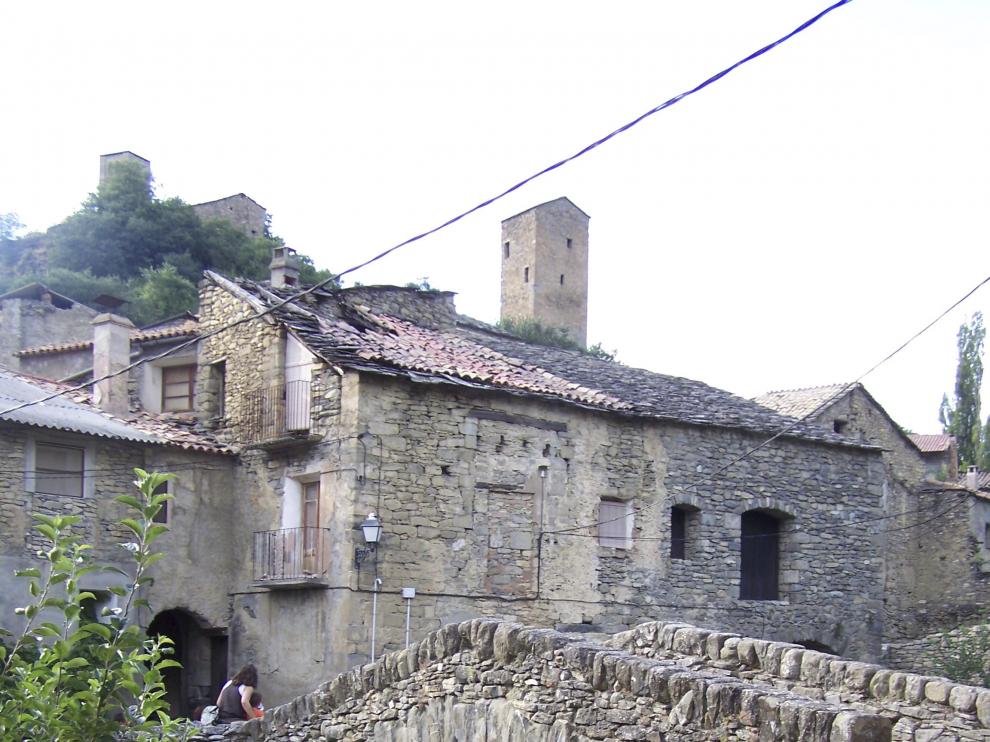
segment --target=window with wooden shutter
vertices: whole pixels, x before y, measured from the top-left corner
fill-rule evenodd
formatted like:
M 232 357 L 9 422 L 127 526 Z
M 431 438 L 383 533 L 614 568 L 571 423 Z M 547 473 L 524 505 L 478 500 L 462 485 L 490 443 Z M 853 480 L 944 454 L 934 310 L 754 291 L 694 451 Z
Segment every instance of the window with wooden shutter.
M 162 410 L 166 412 L 174 412 L 191 411 L 193 407 L 193 400 L 195 381 L 196 365 L 189 365 L 166 367 L 162 368 Z
M 624 502 L 608 500 L 601 500 L 599 508 L 598 527 L 598 535 L 599 545 L 613 548 L 628 549 L 632 547 L 633 516 L 631 502 Z
M 39 442 L 35 446 L 35 458 L 34 491 L 41 493 L 78 497 L 82 497 L 84 492 L 84 449 L 55 443 Z

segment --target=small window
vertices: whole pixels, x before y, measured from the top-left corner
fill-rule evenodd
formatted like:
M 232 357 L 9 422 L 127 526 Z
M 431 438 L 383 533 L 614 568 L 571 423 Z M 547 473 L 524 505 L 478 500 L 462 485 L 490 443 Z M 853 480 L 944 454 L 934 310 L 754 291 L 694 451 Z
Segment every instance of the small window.
M 687 518 L 687 512 L 682 508 L 676 506 L 671 508 L 671 538 L 670 555 L 671 559 L 677 559 L 682 560 L 686 558 Z
M 835 433 L 840 434 L 844 433 L 848 423 L 847 420 L 837 419 L 833 421 L 833 429 Z
M 95 597 L 82 601 L 80 615 L 81 623 L 109 623 L 111 618 L 119 613 L 117 596 L 108 591 L 100 590 L 89 590 Z
M 560 274 L 560 278 L 559 281 L 561 286 L 565 285 L 564 284 L 564 274 Z
M 525 267 L 524 268 L 524 283 L 528 283 L 529 281 L 529 267 L 527 266 Z
M 504 259 L 508 259 L 510 256 L 510 242 L 506 241 L 503 246 L 503 253 Z
M 83 496 L 84 488 L 84 462 L 85 458 L 83 449 L 54 443 L 40 443 L 35 444 L 35 468 L 34 491 L 39 493 L 79 497 Z
M 153 517 L 153 522 L 165 524 L 169 522 L 169 501 L 166 500 L 157 514 Z M 168 485 L 168 481 L 166 481 L 157 486 L 153 494 L 168 494 L 169 490 Z
M 225 415 L 226 371 L 226 365 L 224 360 L 210 365 L 210 383 L 214 397 L 213 398 L 212 407 L 213 417 L 222 420 Z
M 571 249 L 572 247 L 572 239 L 567 237 L 566 241 L 566 245 L 567 249 Z
M 632 545 L 633 519 L 632 503 L 609 500 L 602 500 L 599 507 L 598 528 L 598 538 L 600 546 L 622 549 L 630 549 Z
M 749 600 L 777 600 L 779 596 L 779 541 L 780 525 L 778 520 L 770 514 L 759 511 L 746 511 L 741 517 L 741 554 L 740 599 Z
M 162 369 L 162 409 L 166 412 L 176 412 L 191 411 L 193 407 L 193 398 L 195 383 L 196 365 L 190 365 L 166 367 Z
M 990 549 L 990 523 L 986 523 L 984 527 L 984 532 L 983 549 Z

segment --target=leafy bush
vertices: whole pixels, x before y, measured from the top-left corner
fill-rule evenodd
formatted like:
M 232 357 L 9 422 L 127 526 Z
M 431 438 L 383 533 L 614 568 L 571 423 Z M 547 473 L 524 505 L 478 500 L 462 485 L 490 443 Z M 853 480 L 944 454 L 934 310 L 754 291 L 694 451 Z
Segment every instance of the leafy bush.
M 600 342 L 590 347 L 586 347 L 571 338 L 565 328 L 546 325 L 533 318 L 510 318 L 502 318 L 497 324 L 499 328 L 522 339 L 535 344 L 583 352 L 601 360 L 610 361 L 615 361 L 617 351 L 606 351 Z
M 170 640 L 164 637 L 147 638 L 138 626 L 128 623 L 132 610 L 148 604 L 137 595 L 140 587 L 151 583 L 147 571 L 163 554 L 152 551 L 151 545 L 168 527 L 152 522 L 170 495 L 154 494 L 156 488 L 172 476 L 135 469 L 139 496 L 124 495 L 115 499 L 133 511 L 134 515 L 120 521 L 134 539 L 122 545 L 134 561 L 130 573 L 96 564 L 89 547 L 72 531 L 80 517 L 34 514 L 35 528 L 51 545 L 36 552 L 42 567 L 21 570 L 16 574 L 26 580 L 32 602 L 16 611 L 25 621 L 17 637 L 4 630 L 12 645 L 0 647 L 0 740 L 77 740 L 84 742 L 121 738 L 137 740 L 182 739 L 182 725 L 168 717 L 162 670 L 179 665 L 168 657 Z M 93 593 L 80 588 L 84 577 L 94 573 L 112 571 L 124 576 L 126 586 L 109 587 L 122 608 L 105 611 L 97 620 L 87 619 L 83 604 L 96 599 Z
M 990 627 L 987 623 L 938 634 L 936 640 L 937 644 L 933 657 L 933 666 L 938 673 L 952 680 L 963 683 L 990 687 Z

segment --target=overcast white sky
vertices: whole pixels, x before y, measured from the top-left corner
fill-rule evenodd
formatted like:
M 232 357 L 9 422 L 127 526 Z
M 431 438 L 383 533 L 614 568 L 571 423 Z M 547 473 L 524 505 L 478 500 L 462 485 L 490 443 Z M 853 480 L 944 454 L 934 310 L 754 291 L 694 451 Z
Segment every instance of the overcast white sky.
M 341 270 L 476 203 L 585 144 L 795 27 L 829 3 L 809 0 L 695 0 L 691 2 L 409 2 L 5 3 L 0 8 L 4 109 L 0 122 L 0 212 L 14 212 L 31 229 L 42 229 L 70 214 L 96 185 L 99 153 L 129 149 L 151 160 L 159 194 L 198 202 L 244 191 L 269 209 L 275 232 L 322 267 Z M 403 283 L 426 276 L 435 288 L 457 291 L 460 311 L 493 322 L 498 316 L 500 219 L 564 194 L 592 216 L 589 333 L 628 364 L 699 379 L 743 395 L 854 379 L 989 274 L 990 118 L 990 4 L 984 0 L 855 0 L 793 40 L 576 162 L 439 234 L 350 277 L 363 283 Z M 938 432 L 937 403 L 953 384 L 958 324 L 974 311 L 990 309 L 989 286 L 864 382 L 897 421 L 918 432 Z

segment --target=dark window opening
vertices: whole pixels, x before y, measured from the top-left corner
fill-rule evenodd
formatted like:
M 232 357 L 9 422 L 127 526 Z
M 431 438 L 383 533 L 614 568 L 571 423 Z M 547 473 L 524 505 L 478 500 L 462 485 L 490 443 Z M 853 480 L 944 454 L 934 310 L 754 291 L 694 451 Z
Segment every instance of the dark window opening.
M 844 432 L 847 426 L 848 422 L 844 420 L 837 419 L 833 421 L 833 428 L 834 432 L 840 434 Z
M 161 504 L 161 508 L 157 514 L 153 518 L 153 522 L 160 523 L 167 523 L 169 514 L 169 501 L 167 500 Z M 152 494 L 168 494 L 168 482 L 166 481 L 157 486 Z
M 990 523 L 986 523 L 984 529 L 984 538 L 983 545 L 984 549 L 990 549 Z
M 740 600 L 777 600 L 779 596 L 779 543 L 780 525 L 779 520 L 767 513 L 758 511 L 748 511 L 741 516 L 741 555 Z
M 564 274 L 560 274 L 560 280 L 559 278 L 560 285 L 564 285 Z
M 671 538 L 670 555 L 671 559 L 678 559 L 682 560 L 686 558 L 687 515 L 686 511 L 682 508 L 676 506 L 671 508 Z
M 504 259 L 508 259 L 510 256 L 510 242 L 506 241 L 503 246 L 503 251 Z
M 529 282 L 529 268 L 528 266 L 524 268 L 524 282 L 527 283 Z
M 566 247 L 569 249 L 573 248 L 572 247 L 572 240 L 571 238 L 567 238 L 566 241 Z

